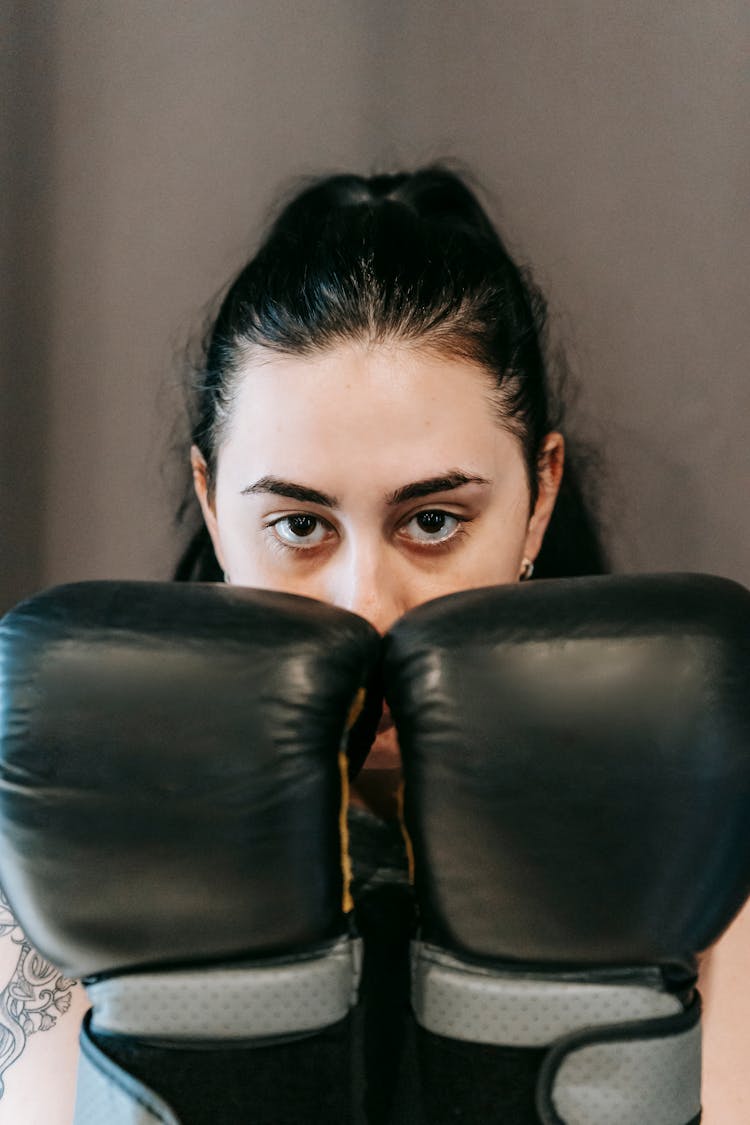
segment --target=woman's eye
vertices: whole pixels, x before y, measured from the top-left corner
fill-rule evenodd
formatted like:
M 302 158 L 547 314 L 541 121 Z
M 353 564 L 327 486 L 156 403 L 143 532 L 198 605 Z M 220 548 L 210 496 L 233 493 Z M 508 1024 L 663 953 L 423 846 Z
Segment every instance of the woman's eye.
M 440 543 L 452 538 L 457 532 L 462 521 L 457 517 L 441 510 L 425 510 L 412 517 L 404 527 L 408 532 L 409 538 L 419 543 Z
M 277 537 L 283 544 L 296 548 L 308 548 L 318 546 L 326 537 L 328 526 L 318 517 L 304 512 L 290 516 L 282 517 L 271 525 Z

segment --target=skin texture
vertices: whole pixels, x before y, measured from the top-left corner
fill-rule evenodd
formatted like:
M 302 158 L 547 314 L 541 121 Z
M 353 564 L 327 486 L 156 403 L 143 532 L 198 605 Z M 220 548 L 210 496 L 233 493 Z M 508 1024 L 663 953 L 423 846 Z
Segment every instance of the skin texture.
M 78 1050 L 78 1028 L 89 1003 L 81 984 L 67 978 L 29 944 L 11 912 L 4 894 L 0 890 L 0 1124 L 22 1121 L 26 1125 L 66 1125 L 73 1119 Z
M 723 936 L 701 959 L 698 984 L 703 1000 L 703 1119 L 706 1125 L 741 1125 L 750 1119 L 750 1078 L 747 1073 L 750 1056 L 750 996 L 748 991 L 750 978 L 750 903 L 748 903 Z
M 218 559 L 232 582 L 306 595 L 358 613 L 383 633 L 409 609 L 429 599 L 458 590 L 519 580 L 525 558 L 534 560 L 552 511 L 562 474 L 564 444 L 560 433 L 547 434 L 539 467 L 539 492 L 534 511 L 520 440 L 498 422 L 491 398 L 492 379 L 475 365 L 402 345 L 349 344 L 311 357 L 255 355 L 242 372 L 218 454 L 215 487 L 211 495 L 204 461 L 197 449 L 191 451 L 195 486 Z M 352 798 L 384 816 L 394 815 L 400 761 L 395 733 L 387 713 Z M 306 500 L 269 490 L 291 491 L 282 481 L 314 490 L 320 496 Z M 426 495 L 399 496 L 399 491 L 419 483 Z

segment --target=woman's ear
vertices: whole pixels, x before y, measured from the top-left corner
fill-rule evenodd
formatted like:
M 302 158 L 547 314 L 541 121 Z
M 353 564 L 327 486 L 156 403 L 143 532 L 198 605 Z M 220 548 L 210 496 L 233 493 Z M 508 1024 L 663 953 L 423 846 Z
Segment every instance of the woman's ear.
M 562 433 L 554 431 L 546 435 L 542 445 L 537 464 L 538 495 L 534 509 L 529 520 L 524 548 L 524 556 L 531 561 L 535 560 L 538 553 L 556 501 L 562 479 L 565 450 L 565 443 Z
M 208 469 L 204 458 L 197 446 L 192 445 L 190 455 L 194 487 L 202 512 L 205 524 L 209 532 L 217 559 L 222 569 L 226 571 L 225 561 L 223 557 L 214 504 L 209 496 L 208 477 Z

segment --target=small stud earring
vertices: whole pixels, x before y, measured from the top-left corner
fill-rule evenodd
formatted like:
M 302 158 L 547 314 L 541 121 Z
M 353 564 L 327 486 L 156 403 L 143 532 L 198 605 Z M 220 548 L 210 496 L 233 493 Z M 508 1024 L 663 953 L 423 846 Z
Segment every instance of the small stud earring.
M 520 581 L 527 581 L 532 577 L 534 570 L 534 561 L 524 556 L 522 560 L 522 569 L 519 578 Z

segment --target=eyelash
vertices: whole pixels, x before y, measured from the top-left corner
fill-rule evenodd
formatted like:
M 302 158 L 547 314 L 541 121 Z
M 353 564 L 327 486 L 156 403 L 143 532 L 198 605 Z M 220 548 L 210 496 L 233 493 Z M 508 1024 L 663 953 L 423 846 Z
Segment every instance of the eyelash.
M 433 542 L 413 540 L 415 548 L 433 552 L 450 550 L 466 533 L 465 524 L 471 522 L 471 518 L 437 508 L 427 508 L 412 514 L 405 523 L 406 526 L 421 515 L 438 514 L 457 521 L 457 528 L 447 537 Z M 265 525 L 264 529 L 270 533 L 273 548 L 283 553 L 304 554 L 312 555 L 320 544 L 316 544 L 311 547 L 299 546 L 283 541 L 275 531 L 278 524 L 295 518 L 306 517 L 313 519 L 320 525 L 331 527 L 322 517 L 307 512 L 298 512 L 279 517 Z

